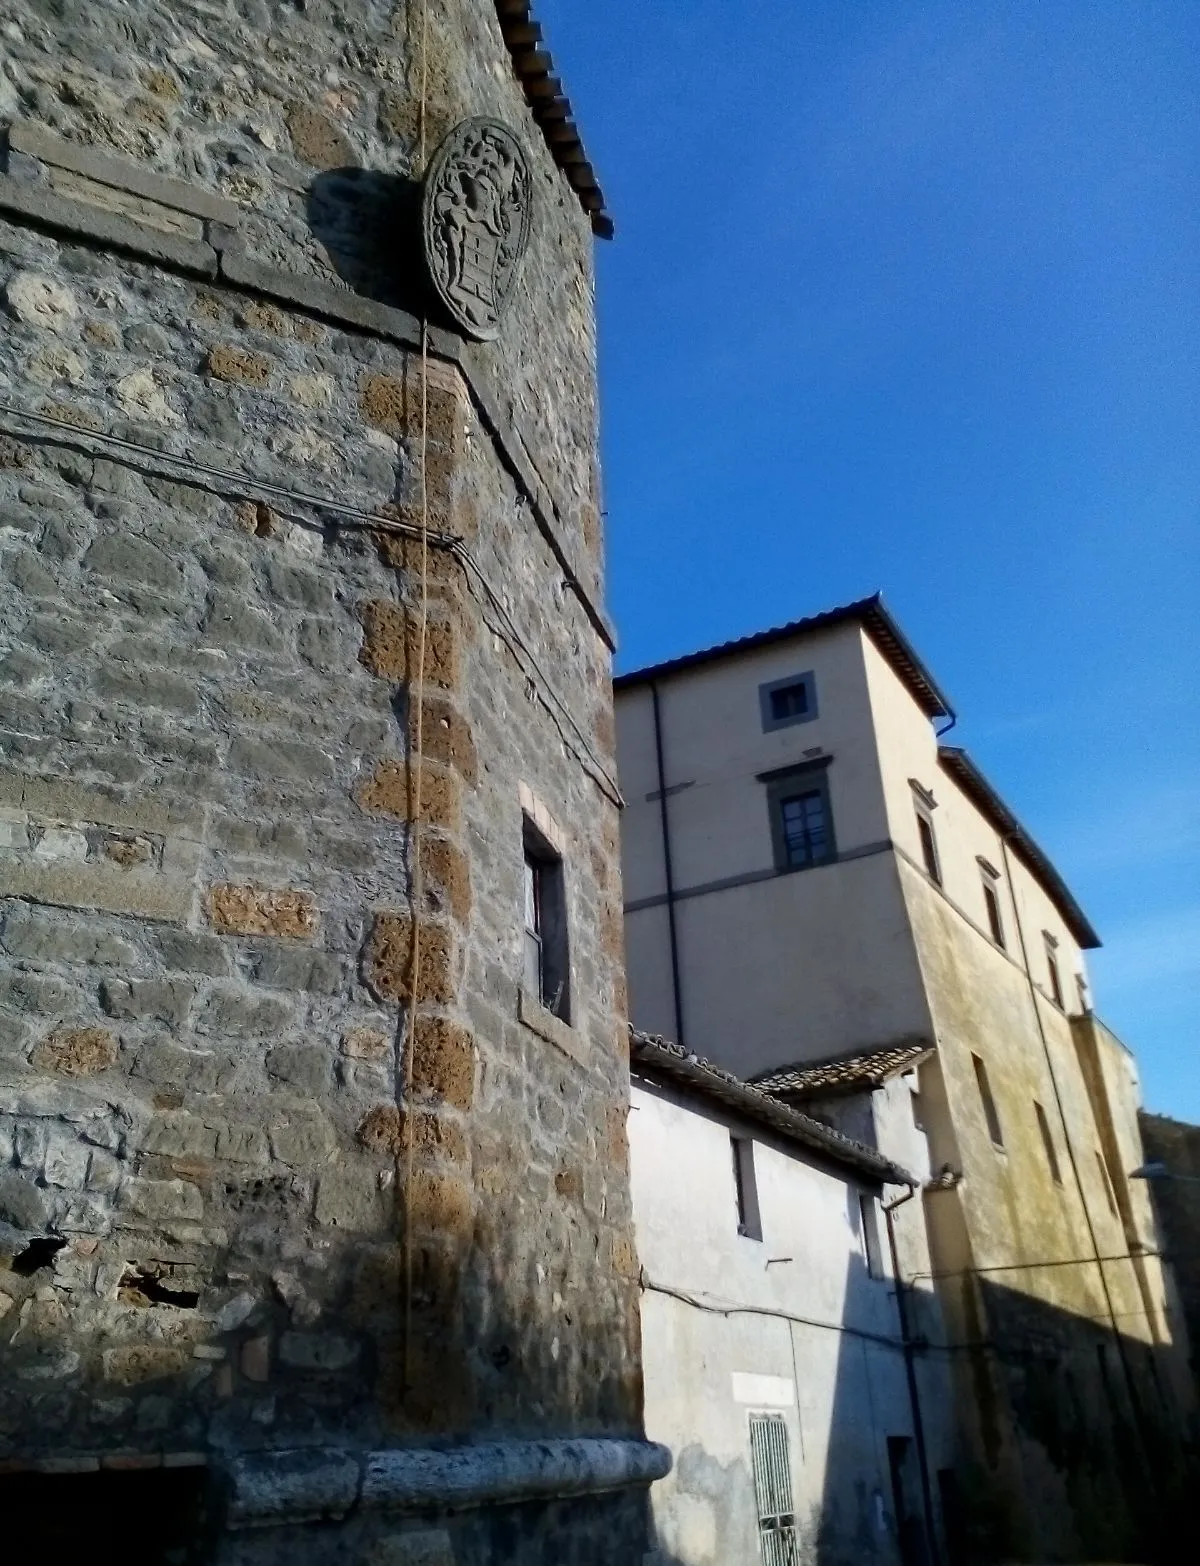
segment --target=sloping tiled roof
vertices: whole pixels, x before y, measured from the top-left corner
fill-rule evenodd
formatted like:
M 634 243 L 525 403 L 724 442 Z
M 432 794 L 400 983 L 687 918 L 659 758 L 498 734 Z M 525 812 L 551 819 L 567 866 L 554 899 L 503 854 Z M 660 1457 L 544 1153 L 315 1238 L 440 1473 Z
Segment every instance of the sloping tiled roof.
M 752 1085 L 767 1093 L 787 1099 L 874 1090 L 897 1074 L 911 1069 L 932 1052 L 932 1046 L 927 1040 L 918 1039 L 874 1050 L 817 1062 L 803 1062 L 762 1074 L 753 1079 Z
M 494 0 L 501 29 L 516 75 L 522 84 L 529 107 L 544 136 L 552 156 L 573 187 L 597 237 L 612 238 L 614 222 L 605 209 L 605 200 L 596 175 L 584 150 L 571 105 L 555 72 L 553 59 L 543 43 L 541 25 L 532 17 L 532 0 Z
M 767 1127 L 781 1137 L 875 1181 L 916 1186 L 915 1178 L 873 1149 L 785 1105 L 771 1095 L 666 1040 L 630 1028 L 630 1064 L 650 1076 L 688 1087 L 692 1091 Z
M 862 625 L 908 687 L 929 718 L 955 717 L 950 703 L 884 603 L 881 592 L 871 596 L 817 614 L 618 676 L 613 683 L 617 691 L 730 656 L 755 651 L 798 635 L 853 621 Z
M 1047 855 L 1034 840 L 984 776 L 965 750 L 957 747 L 941 746 L 938 753 L 940 764 L 959 784 L 997 831 L 1003 836 L 1015 855 L 1023 861 L 1043 887 L 1081 948 L 1094 950 L 1102 945 L 1100 938 Z

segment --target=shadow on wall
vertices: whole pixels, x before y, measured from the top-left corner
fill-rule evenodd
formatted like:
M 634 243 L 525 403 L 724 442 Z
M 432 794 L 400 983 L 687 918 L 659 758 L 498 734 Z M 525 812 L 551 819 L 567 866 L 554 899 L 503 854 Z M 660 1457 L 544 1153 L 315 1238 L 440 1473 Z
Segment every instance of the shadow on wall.
M 949 1566 L 1017 1560 L 1185 1563 L 1194 1560 L 1193 1526 L 1196 1455 L 1170 1379 L 1169 1350 L 1123 1334 L 1118 1338 L 1104 1323 L 1077 1316 L 985 1279 L 975 1280 L 975 1319 L 983 1331 L 953 1356 L 960 1397 L 970 1412 L 971 1439 L 956 1473 L 956 1505 L 947 1508 Z
M 422 254 L 420 227 L 421 183 L 404 175 L 346 166 L 323 171 L 312 180 L 307 199 L 307 217 L 311 232 L 340 278 L 358 295 L 418 315 L 441 316 L 422 268 L 413 261 Z

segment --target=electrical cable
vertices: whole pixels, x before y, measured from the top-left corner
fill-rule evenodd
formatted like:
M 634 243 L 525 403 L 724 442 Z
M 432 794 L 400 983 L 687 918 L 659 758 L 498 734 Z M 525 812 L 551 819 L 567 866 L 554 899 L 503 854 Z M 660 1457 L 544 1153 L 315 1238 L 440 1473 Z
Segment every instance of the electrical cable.
M 134 454 L 143 459 L 142 465 L 128 461 L 127 466 L 149 478 L 179 483 L 180 473 L 163 469 L 167 462 L 186 475 L 190 485 L 227 500 L 259 499 L 295 525 L 316 529 L 323 524 L 284 506 L 303 506 L 338 519 L 330 525 L 377 533 L 390 533 L 420 540 L 422 528 L 325 496 L 277 485 L 256 476 L 218 468 L 102 432 L 84 431 L 67 421 L 0 401 L 0 413 L 70 433 L 70 438 L 31 434 L 28 430 L 0 425 L 0 433 L 16 440 L 60 446 L 97 461 L 98 453 L 88 444 Z M 447 551 L 483 591 L 502 623 L 491 628 L 504 641 L 530 683 L 569 752 L 574 755 L 607 798 L 619 808 L 625 804 L 618 783 L 597 754 L 568 706 L 544 671 L 529 643 L 463 539 L 453 534 L 430 529 L 426 532 L 427 546 Z

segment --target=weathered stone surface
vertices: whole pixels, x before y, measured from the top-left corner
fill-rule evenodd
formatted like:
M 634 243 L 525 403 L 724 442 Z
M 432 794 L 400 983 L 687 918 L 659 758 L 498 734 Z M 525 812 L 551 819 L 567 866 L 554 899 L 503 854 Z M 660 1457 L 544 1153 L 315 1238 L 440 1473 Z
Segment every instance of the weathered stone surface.
M 355 1441 L 372 1450 L 428 1432 L 474 1443 L 491 1429 L 632 1428 L 637 1368 L 624 1324 L 637 1284 L 614 1273 L 611 1240 L 628 1229 L 628 1192 L 614 1175 L 594 1215 L 554 1191 L 555 1173 L 583 1167 L 624 1087 L 622 1061 L 606 1050 L 580 1068 L 519 1026 L 522 781 L 554 806 L 571 853 L 573 997 L 594 1038 L 611 1036 L 619 961 L 600 946 L 597 859 L 619 913 L 611 810 L 464 561 L 432 549 L 425 696 L 419 709 L 413 677 L 420 563 L 417 541 L 342 525 L 350 518 L 415 523 L 424 491 L 430 524 L 461 536 L 585 735 L 601 733 L 609 696 L 597 559 L 582 520 L 594 499 L 595 409 L 588 222 L 547 152 L 501 44 L 492 0 L 452 0 L 431 10 L 427 146 L 474 113 L 503 119 L 534 169 L 539 212 L 504 332 L 483 352 L 431 321 L 423 366 L 421 310 L 394 205 L 418 177 L 412 31 L 392 6 L 213 7 L 56 7 L 16 0 L 3 41 L 5 83 L 84 167 L 30 153 L 0 181 L 0 377 L 50 419 L 34 442 L 0 437 L 2 766 L 0 770 L 0 1038 L 20 1087 L 0 1085 L 0 1164 L 40 1197 L 42 1219 L 70 1244 L 46 1279 L 4 1288 L 55 1346 L 32 1381 L 11 1374 L 0 1394 L 0 1456 L 157 1452 L 169 1437 L 187 1449 Z M 365 1147 L 356 1132 L 394 1092 L 413 911 L 426 931 L 407 1123 L 384 1115 Z M 414 1337 L 403 1353 L 397 1132 L 412 1133 Z M 639 1560 L 626 1535 L 595 1523 L 537 1543 L 532 1559 Z M 117 1299 L 127 1267 L 194 1267 L 197 1306 Z M 113 1063 L 85 1077 L 50 1068 L 49 1038 L 94 1027 L 120 1041 Z M 423 895 L 415 911 L 406 763 L 420 710 Z M 75 305 L 48 293 L 25 320 L 11 308 L 17 273 L 41 273 Z M 359 1554 L 396 1526 L 375 1517 L 329 1552 Z M 374 1288 L 358 1290 L 362 1257 L 392 1256 Z M 96 430 L 135 444 L 93 446 Z
M 78 313 L 77 302 L 72 292 L 55 279 L 32 271 L 16 272 L 8 281 L 4 290 L 4 297 L 8 310 L 22 323 L 59 332 L 74 322 Z
M 208 913 L 213 926 L 223 933 L 245 935 L 272 935 L 297 939 L 309 939 L 317 928 L 318 916 L 314 899 L 310 893 L 294 890 L 277 890 L 227 884 L 212 887 L 207 898 Z

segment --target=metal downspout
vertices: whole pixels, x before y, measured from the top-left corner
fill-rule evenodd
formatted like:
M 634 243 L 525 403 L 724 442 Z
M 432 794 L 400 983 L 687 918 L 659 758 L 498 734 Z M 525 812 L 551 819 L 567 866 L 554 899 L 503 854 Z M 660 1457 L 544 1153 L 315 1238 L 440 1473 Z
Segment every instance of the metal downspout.
M 929 1555 L 932 1566 L 940 1566 L 941 1552 L 934 1514 L 927 1450 L 918 1383 L 915 1369 L 914 1348 L 909 1325 L 905 1285 L 901 1272 L 893 1214 L 896 1208 L 907 1203 L 917 1195 L 917 1187 L 909 1186 L 907 1193 L 881 1206 L 885 1216 L 894 1279 L 896 1286 L 896 1299 L 906 1378 L 911 1405 Z
M 685 1047 L 678 936 L 675 906 L 676 902 L 667 799 L 659 692 L 657 682 L 650 681 L 653 714 L 660 816 L 669 934 L 669 941 L 675 1029 L 674 1042 Z

